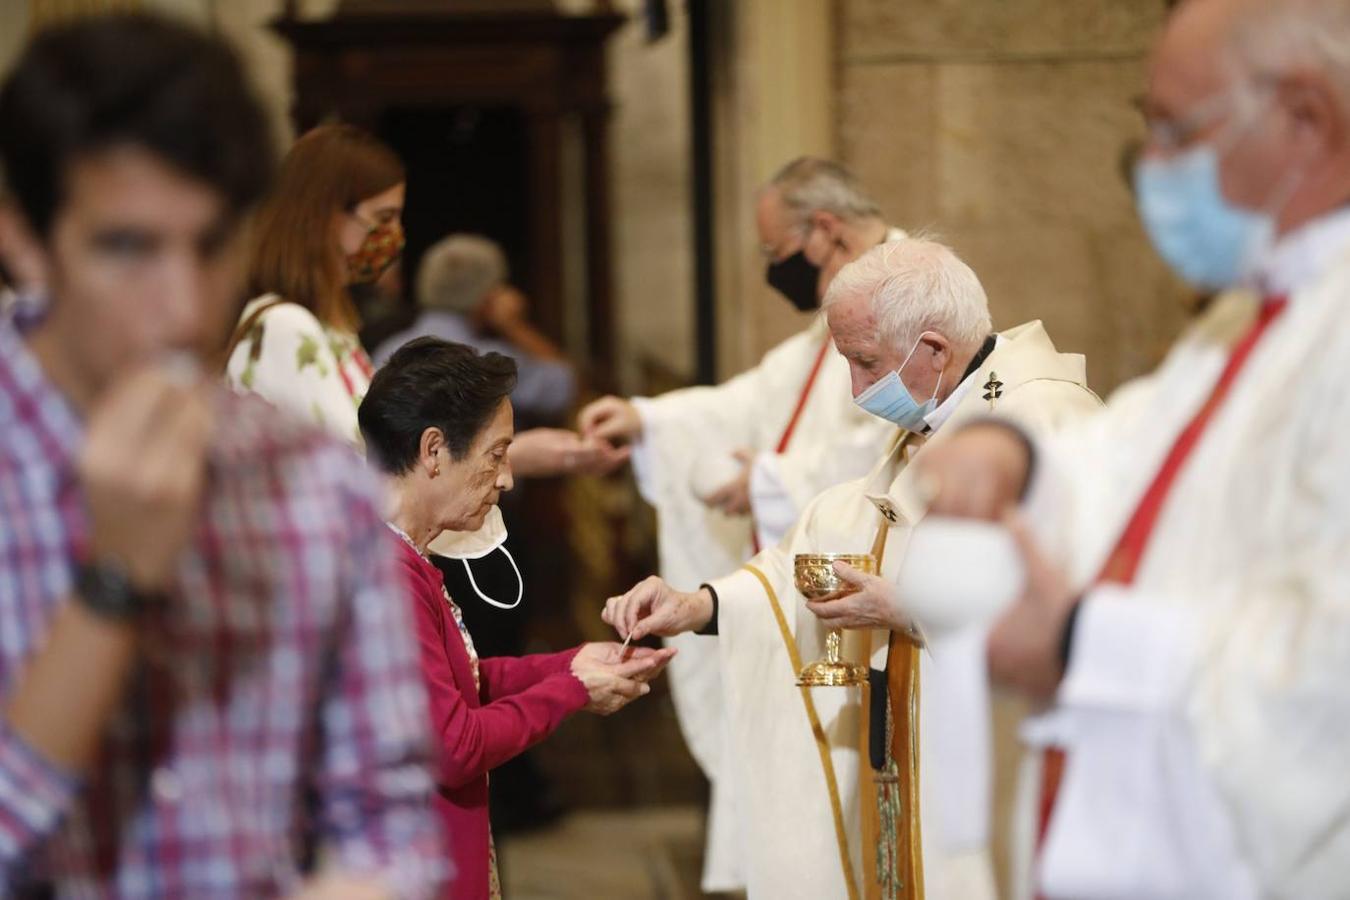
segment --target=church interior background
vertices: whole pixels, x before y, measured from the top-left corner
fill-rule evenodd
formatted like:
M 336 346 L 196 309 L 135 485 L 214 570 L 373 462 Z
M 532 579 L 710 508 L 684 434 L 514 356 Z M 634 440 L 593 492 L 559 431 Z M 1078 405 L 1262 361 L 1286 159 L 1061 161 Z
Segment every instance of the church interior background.
M 598 69 L 581 74 L 582 56 L 564 64 L 568 73 L 597 78 L 595 93 L 560 111 L 494 93 L 488 78 L 415 117 L 386 116 L 375 123 L 397 146 L 398 128 L 445 131 L 439 173 L 425 175 L 425 228 L 452 225 L 486 232 L 505 244 L 545 323 L 600 389 L 641 395 L 738 372 L 805 321 L 765 287 L 752 210 L 753 188 L 789 159 L 807 153 L 836 157 L 855 171 L 895 226 L 935 232 L 958 249 L 986 283 L 996 327 L 1042 317 L 1062 349 L 1086 353 L 1092 386 L 1103 393 L 1149 368 L 1186 320 L 1193 300 L 1153 255 L 1135 217 L 1123 163 L 1143 131 L 1133 100 L 1142 91 L 1144 54 L 1168 3 L 1158 0 L 474 0 L 0 0 L 0 67 L 7 66 L 31 28 L 66 15 L 135 6 L 178 14 L 231 37 L 243 51 L 284 143 L 294 135 L 294 119 L 362 108 L 360 96 L 314 100 L 297 95 L 296 27 L 361 17 L 476 17 L 481 32 L 457 30 L 442 62 L 525 50 L 525 19 L 576 19 L 537 27 L 531 40 L 576 41 L 586 19 Z M 705 783 L 680 741 L 669 697 L 658 694 L 611 719 L 578 717 L 537 750 L 538 777 L 548 784 L 548 810 L 504 834 L 501 849 L 507 895 L 516 898 L 697 898 Z M 625 477 L 547 486 L 529 500 L 543 531 L 569 523 L 565 590 L 546 577 L 527 584 L 529 648 L 603 636 L 597 613 L 605 598 L 654 567 L 651 519 Z M 469 199 L 448 210 L 433 203 L 435 190 Z M 375 78 L 356 52 L 351 84 Z M 409 221 L 411 249 L 435 239 Z M 348 32 L 358 44 L 371 32 L 358 22 Z M 410 162 L 410 195 L 418 194 L 417 163 Z M 495 73 L 510 82 L 519 67 Z

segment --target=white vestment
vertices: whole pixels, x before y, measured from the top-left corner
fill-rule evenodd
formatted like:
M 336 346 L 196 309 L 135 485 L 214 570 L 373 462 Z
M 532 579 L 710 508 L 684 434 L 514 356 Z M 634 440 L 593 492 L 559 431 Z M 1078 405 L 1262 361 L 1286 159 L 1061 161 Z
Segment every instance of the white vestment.
M 1070 898 L 1326 898 L 1350 893 L 1350 391 L 1350 214 L 1340 212 L 1302 229 L 1276 245 L 1260 280 L 1268 296 L 1288 295 L 1289 305 L 1266 330 L 1171 487 L 1132 585 L 1089 589 L 1078 614 L 1068 670 L 1052 710 L 1025 725 L 1026 738 L 1067 748 L 1067 762 L 1040 865 L 1023 870 L 1022 895 Z M 1042 444 L 1030 503 L 1048 549 L 1067 562 L 1077 584 L 1090 585 L 1177 438 L 1210 395 L 1234 343 L 1256 317 L 1256 298 L 1229 295 L 1181 339 L 1157 373 L 1122 388 L 1100 416 Z M 1024 861 L 1030 864 L 1036 775 L 1032 775 L 1022 819 Z
M 798 665 L 824 655 L 826 632 L 793 587 L 792 559 L 796 553 L 869 552 L 881 526 L 887 527 L 882 575 L 895 578 L 911 528 L 923 512 L 914 498 L 902 440 L 898 438 L 867 478 L 830 488 L 811 503 L 787 538 L 734 574 L 711 582 L 719 597 L 717 644 L 722 666 L 729 744 L 726 762 L 738 784 L 748 839 L 744 847 L 750 898 L 849 898 L 861 896 L 860 766 L 869 764 L 860 749 L 860 689 L 795 687 Z M 924 875 L 927 896 L 972 900 L 993 895 L 988 857 L 988 707 L 979 642 L 960 635 L 951 646 L 935 647 L 922 659 L 921 764 Z M 968 419 L 997 410 L 1042 430 L 1097 408 L 1098 400 L 1086 387 L 1083 358 L 1057 352 L 1038 321 L 1002 333 L 994 350 L 935 414 L 945 423 L 930 443 Z M 888 631 L 846 633 L 850 658 L 884 669 Z
M 757 366 L 717 386 L 687 388 L 652 398 L 634 398 L 644 427 L 632 461 L 640 492 L 657 509 L 660 575 L 677 590 L 693 590 L 709 578 L 738 567 L 753 554 L 752 528 L 757 529 L 761 547 L 778 543 L 811 499 L 828 487 L 864 475 L 899 429 L 852 405 L 849 366 L 833 347 L 823 315 L 806 328 L 769 351 Z M 743 835 L 736 831 L 736 789 L 719 766 L 725 745 L 720 677 L 716 649 L 711 640 L 686 634 L 666 642 L 680 651 L 667 672 L 682 733 L 712 786 L 703 885 L 705 892 L 743 888 Z M 750 518 L 728 517 L 707 507 L 698 494 L 739 474 L 731 454 L 742 448 L 753 451 Z M 790 423 L 793 427 L 785 452 L 776 451 Z M 905 238 L 903 230 L 890 229 L 886 240 Z

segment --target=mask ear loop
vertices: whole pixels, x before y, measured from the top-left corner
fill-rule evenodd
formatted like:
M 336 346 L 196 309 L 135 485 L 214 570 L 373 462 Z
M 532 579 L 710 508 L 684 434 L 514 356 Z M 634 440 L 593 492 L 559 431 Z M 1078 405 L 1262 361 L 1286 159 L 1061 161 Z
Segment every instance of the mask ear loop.
M 899 372 L 903 370 L 921 344 L 923 335 L 930 332 L 925 331 L 920 334 L 914 346 L 904 361 L 894 374 L 899 378 Z M 943 370 L 940 371 L 938 379 L 931 397 L 929 398 L 930 402 L 935 401 L 939 392 L 942 379 L 945 372 L 945 364 Z
M 523 597 L 523 579 L 519 569 L 512 556 L 505 546 L 497 548 L 506 556 L 516 574 L 518 585 L 518 593 L 514 604 L 507 605 L 488 597 L 481 591 L 474 578 L 468 559 L 461 559 L 472 588 L 479 598 L 493 607 L 504 610 L 512 610 L 519 606 Z

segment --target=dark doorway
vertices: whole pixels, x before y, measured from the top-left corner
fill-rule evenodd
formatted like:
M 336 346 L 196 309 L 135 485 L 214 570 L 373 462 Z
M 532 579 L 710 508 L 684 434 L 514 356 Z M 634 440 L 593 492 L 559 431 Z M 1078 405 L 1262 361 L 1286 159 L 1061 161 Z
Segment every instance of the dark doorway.
M 483 234 L 501 244 L 508 256 L 513 280 L 528 287 L 531 282 L 528 235 L 529 209 L 529 162 L 526 121 L 518 106 L 459 106 L 388 109 L 380 116 L 377 131 L 401 156 L 408 171 L 408 201 L 403 218 L 408 242 L 404 257 L 405 294 L 411 299 L 418 265 L 426 249 L 453 231 Z

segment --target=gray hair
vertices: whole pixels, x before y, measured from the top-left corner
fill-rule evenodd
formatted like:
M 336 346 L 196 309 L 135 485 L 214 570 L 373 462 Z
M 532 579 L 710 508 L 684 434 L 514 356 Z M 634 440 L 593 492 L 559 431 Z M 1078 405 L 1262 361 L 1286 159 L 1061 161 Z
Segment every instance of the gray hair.
M 881 215 L 880 207 L 863 193 L 854 175 L 839 163 L 812 157 L 801 157 L 790 162 L 776 173 L 767 185 L 779 191 L 784 204 L 798 225 L 804 224 L 811 214 L 818 211 L 829 212 L 849 221 Z
M 417 300 L 422 307 L 466 314 L 472 312 L 493 288 L 505 282 L 508 272 L 506 258 L 500 246 L 486 237 L 468 234 L 454 234 L 440 241 L 427 250 L 420 264 L 416 287 Z
M 1239 0 L 1228 37 L 1229 62 L 1239 73 L 1258 78 L 1282 75 L 1294 68 L 1311 69 L 1324 73 L 1336 87 L 1342 109 L 1350 111 L 1350 0 Z
M 893 347 L 907 349 L 913 346 L 926 331 L 941 334 L 960 350 L 976 349 L 993 330 L 986 294 L 976 274 L 946 245 L 920 236 L 882 243 L 842 268 L 831 282 L 822 304 L 824 308 L 858 296 L 870 298 L 880 338 Z

